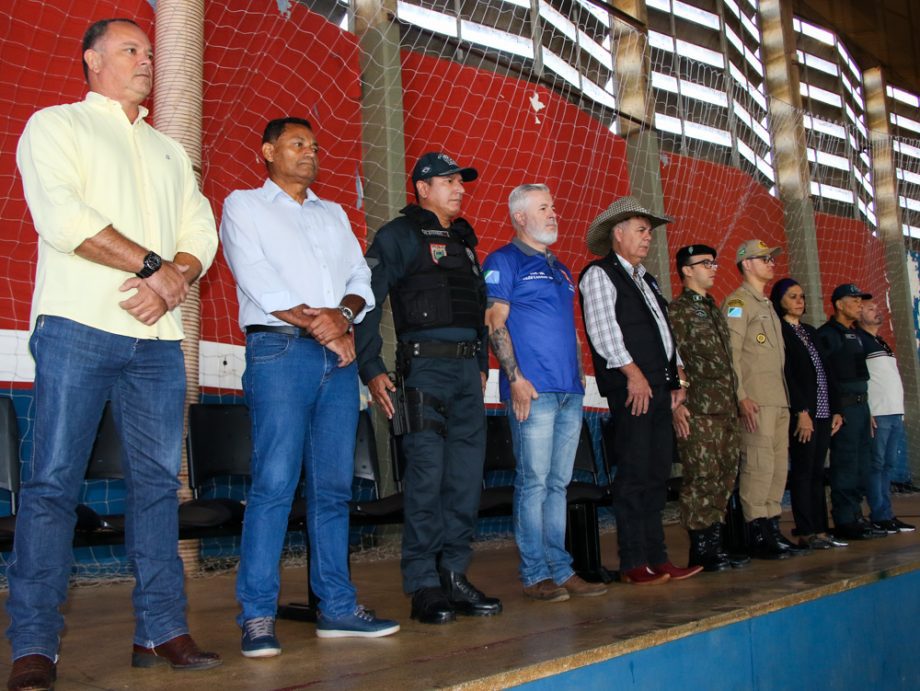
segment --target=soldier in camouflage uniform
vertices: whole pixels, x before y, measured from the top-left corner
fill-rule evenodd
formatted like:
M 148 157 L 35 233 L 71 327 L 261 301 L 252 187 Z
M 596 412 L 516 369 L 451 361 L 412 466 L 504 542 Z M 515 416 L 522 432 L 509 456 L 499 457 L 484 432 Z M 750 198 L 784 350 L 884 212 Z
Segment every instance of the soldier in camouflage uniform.
M 698 244 L 681 248 L 676 255 L 676 267 L 683 283 L 683 292 L 668 305 L 669 316 L 689 381 L 686 402 L 674 410 L 673 416 L 679 454 L 683 468 L 683 480 L 680 497 L 681 524 L 688 530 L 691 542 L 689 564 L 703 566 L 705 571 L 718 571 L 747 563 L 750 559 L 730 557 L 722 550 L 722 520 L 737 476 L 741 447 L 741 434 L 737 413 L 736 380 L 731 358 L 730 336 L 725 318 L 708 291 L 713 285 L 717 266 L 715 249 Z

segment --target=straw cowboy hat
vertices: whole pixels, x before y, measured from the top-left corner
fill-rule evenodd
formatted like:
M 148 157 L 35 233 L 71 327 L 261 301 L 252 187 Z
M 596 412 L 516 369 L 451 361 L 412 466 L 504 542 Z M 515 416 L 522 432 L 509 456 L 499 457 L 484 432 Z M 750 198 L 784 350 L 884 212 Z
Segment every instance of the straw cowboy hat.
M 672 221 L 671 217 L 655 214 L 646 209 L 633 196 L 625 196 L 616 200 L 591 223 L 587 235 L 587 243 L 589 251 L 598 256 L 605 256 L 611 250 L 610 231 L 615 225 L 627 219 L 639 216 L 648 218 L 654 228 Z

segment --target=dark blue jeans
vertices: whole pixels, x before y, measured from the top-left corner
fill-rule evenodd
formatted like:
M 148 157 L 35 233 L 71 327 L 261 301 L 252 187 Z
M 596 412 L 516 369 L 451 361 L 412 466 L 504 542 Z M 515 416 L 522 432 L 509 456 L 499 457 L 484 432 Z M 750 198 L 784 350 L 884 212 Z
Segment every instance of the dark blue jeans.
M 874 521 L 890 520 L 893 516 L 890 498 L 890 485 L 898 470 L 901 440 L 904 435 L 903 415 L 880 415 L 875 417 L 876 427 L 873 439 L 872 461 L 868 479 L 867 498 L 871 512 L 869 517 Z
M 862 498 L 867 488 L 872 457 L 869 408 L 867 402 L 848 406 L 843 409 L 844 425 L 831 439 L 830 448 L 830 470 L 832 513 L 835 526 L 842 526 L 862 518 Z
M 187 631 L 182 563 L 177 554 L 178 523 L 177 476 L 180 467 L 185 386 L 184 359 L 178 341 L 144 340 L 115 335 L 59 317 L 39 316 L 29 344 L 36 366 L 34 390 L 34 444 L 31 469 L 21 487 L 21 505 L 17 520 L 14 549 L 8 572 L 10 595 L 6 606 L 11 619 L 8 635 L 15 659 L 33 653 L 55 658 L 64 621 L 60 609 L 65 602 L 73 558 L 72 545 L 76 506 L 104 404 L 110 397 L 124 452 L 123 461 L 126 486 L 126 549 L 136 580 L 132 598 L 136 622 L 134 642 L 150 648 Z
M 519 423 L 514 415 L 511 400 L 505 402 L 510 424 L 516 463 L 514 486 L 514 532 L 521 560 L 519 571 L 523 585 L 527 587 L 548 578 L 561 585 L 573 575 L 572 558 L 565 549 L 565 539 L 567 516 L 567 487 L 572 478 L 574 462 L 581 430 L 583 414 L 581 394 L 552 393 L 542 392 L 531 404 L 529 418 Z
M 354 612 L 357 594 L 348 574 L 349 503 L 353 476 L 355 436 L 359 407 L 357 371 L 355 363 L 339 369 L 338 356 L 315 341 L 266 331 L 247 335 L 245 371 L 242 382 L 252 421 L 252 484 L 248 493 L 242 537 L 241 557 L 236 590 L 242 610 L 238 618 L 240 624 L 249 619 L 275 615 L 280 585 L 279 562 L 293 500 L 302 471 L 305 478 L 307 528 L 309 537 L 311 588 L 319 599 L 322 612 L 333 620 Z

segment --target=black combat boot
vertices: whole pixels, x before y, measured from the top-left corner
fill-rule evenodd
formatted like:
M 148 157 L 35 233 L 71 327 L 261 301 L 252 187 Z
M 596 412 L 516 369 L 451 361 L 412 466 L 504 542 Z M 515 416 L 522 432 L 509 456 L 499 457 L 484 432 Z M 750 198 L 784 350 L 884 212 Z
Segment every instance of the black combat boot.
M 769 519 L 763 518 L 758 518 L 748 524 L 750 539 L 750 551 L 753 558 L 772 560 L 789 558 L 791 553 L 779 547 L 773 535 L 772 530 L 769 524 Z
M 411 604 L 411 618 L 427 624 L 445 624 L 453 621 L 457 618 L 453 609 L 441 589 L 436 587 L 420 588 L 413 593 Z
M 446 571 L 440 571 L 440 578 L 443 591 L 455 613 L 472 616 L 487 616 L 499 614 L 502 610 L 502 605 L 500 599 L 488 597 L 469 582 L 464 574 Z
M 712 538 L 716 544 L 716 548 L 719 555 L 728 560 L 732 568 L 741 568 L 751 563 L 751 556 L 742 552 L 733 552 L 726 549 L 723 537 L 723 523 L 715 523 L 712 527 L 714 537 Z
M 688 567 L 702 566 L 704 571 L 711 572 L 726 570 L 730 568 L 730 564 L 727 558 L 719 553 L 718 544 L 714 537 L 714 526 L 699 530 L 688 530 L 691 544 L 688 561 Z

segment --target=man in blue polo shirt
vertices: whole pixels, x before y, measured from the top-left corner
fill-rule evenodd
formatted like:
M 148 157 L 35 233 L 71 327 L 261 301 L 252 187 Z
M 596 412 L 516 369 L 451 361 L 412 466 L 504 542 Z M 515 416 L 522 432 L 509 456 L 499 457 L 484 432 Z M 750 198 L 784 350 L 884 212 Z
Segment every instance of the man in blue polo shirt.
M 514 531 L 521 558 L 520 574 L 526 598 L 553 602 L 567 600 L 571 596 L 596 596 L 606 593 L 605 585 L 585 582 L 573 572 L 571 556 L 565 551 L 566 488 L 571 478 L 582 423 L 583 375 L 574 319 L 575 286 L 570 272 L 547 248 L 557 240 L 558 228 L 550 190 L 543 184 L 525 184 L 514 189 L 509 198 L 509 211 L 516 236 L 512 242 L 490 254 L 483 265 L 488 298 L 486 318 L 492 348 L 501 366 L 500 393 L 508 411 L 516 460 L 514 500 Z

